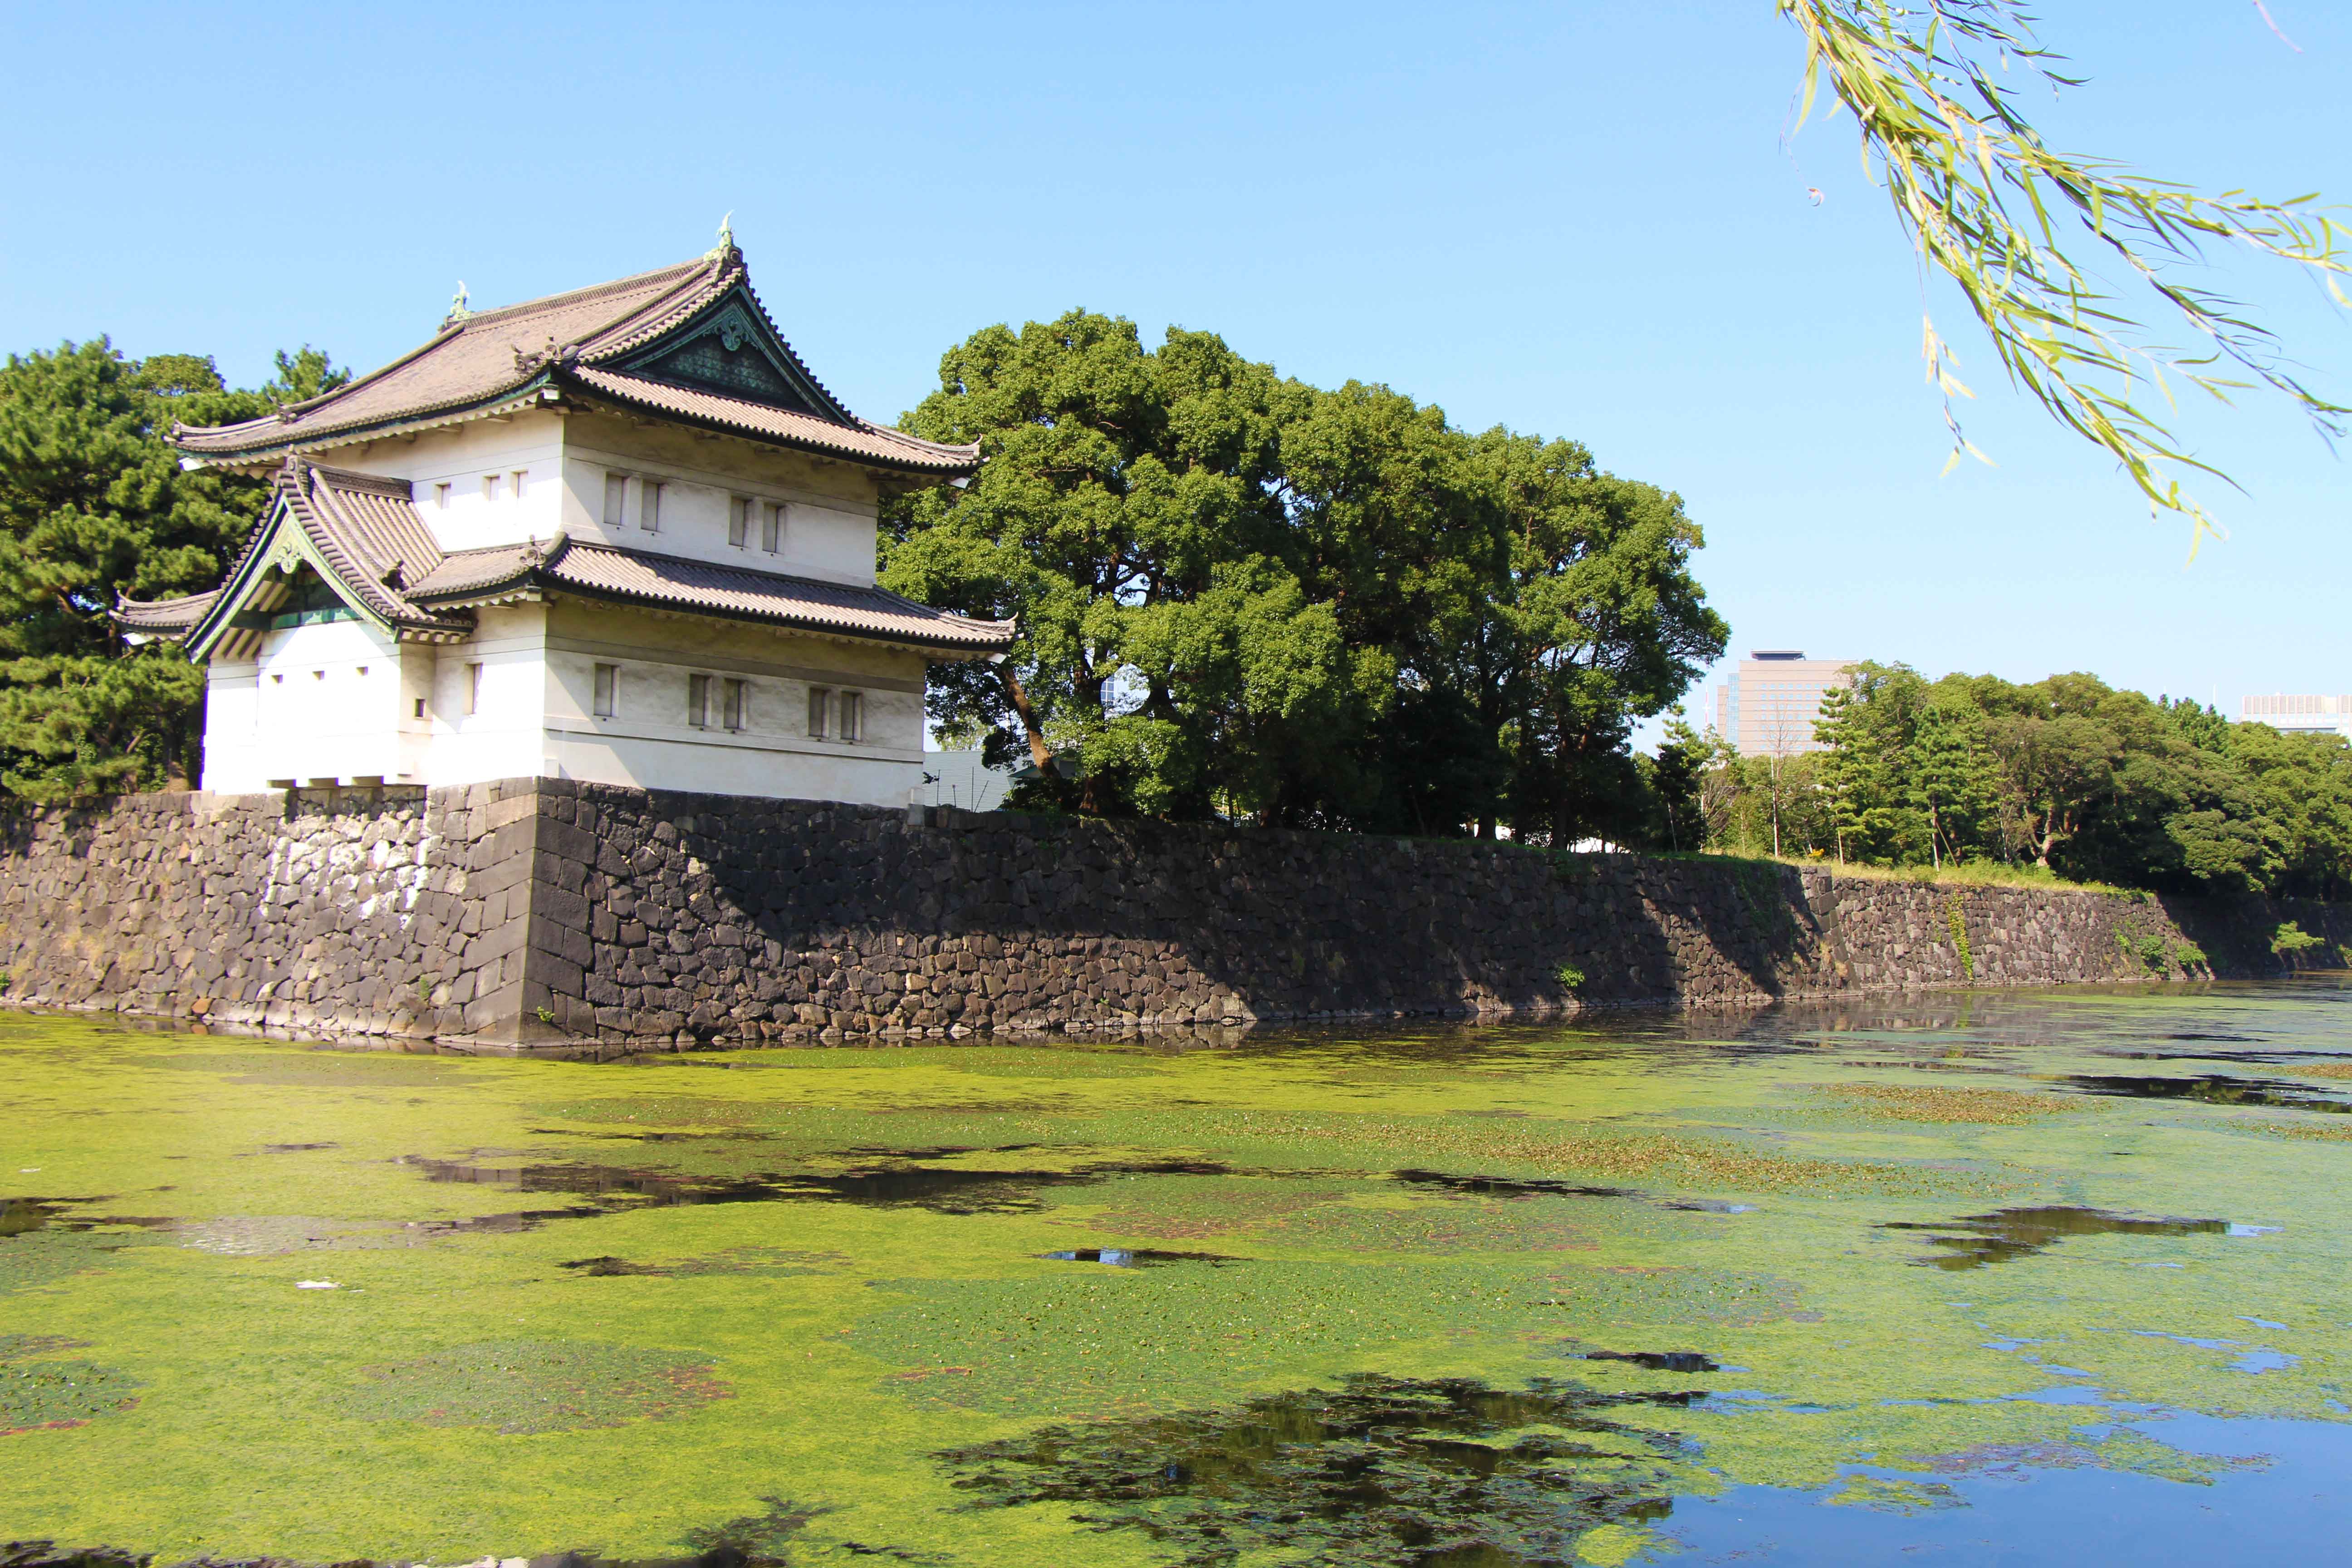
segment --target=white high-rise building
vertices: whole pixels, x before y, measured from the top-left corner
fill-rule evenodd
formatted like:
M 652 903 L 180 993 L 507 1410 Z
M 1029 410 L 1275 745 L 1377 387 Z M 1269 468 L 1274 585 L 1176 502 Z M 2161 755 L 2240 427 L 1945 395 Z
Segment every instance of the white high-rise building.
M 1824 749 L 1814 737 L 1814 725 L 1826 695 L 1847 685 L 1848 674 L 1858 660 L 1809 658 L 1801 650 L 1755 650 L 1736 666 L 1729 679 L 1717 688 L 1717 731 L 1747 756 L 1790 756 Z
M 2326 695 L 2309 694 L 2248 695 L 2242 699 L 2241 721 L 2259 722 L 2286 731 L 2342 734 L 2352 739 L 2352 694 Z

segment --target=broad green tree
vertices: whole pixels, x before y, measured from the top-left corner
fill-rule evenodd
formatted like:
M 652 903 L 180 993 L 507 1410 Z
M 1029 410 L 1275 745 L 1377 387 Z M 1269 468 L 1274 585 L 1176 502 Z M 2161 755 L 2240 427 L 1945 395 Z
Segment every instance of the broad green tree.
M 1099 814 L 1244 817 L 1268 823 L 1438 835 L 1511 824 L 1522 836 L 1565 843 L 1592 833 L 1640 839 L 1651 818 L 1644 775 L 1625 744 L 1632 721 L 1668 709 L 1727 637 L 1690 572 L 1703 538 L 1671 493 L 1601 472 L 1582 447 L 1497 430 L 1474 436 L 1391 388 L 1359 382 L 1319 391 L 1241 358 L 1214 335 L 1177 331 L 1146 350 L 1130 322 L 1074 311 L 1052 322 L 985 329 L 944 356 L 940 388 L 907 417 L 919 435 L 982 444 L 985 461 L 971 485 L 898 500 L 886 520 L 884 582 L 928 602 L 1022 623 L 1015 648 L 996 665 L 950 667 L 932 686 L 931 716 L 947 732 L 1024 756 L 1041 776 L 1022 798 Z

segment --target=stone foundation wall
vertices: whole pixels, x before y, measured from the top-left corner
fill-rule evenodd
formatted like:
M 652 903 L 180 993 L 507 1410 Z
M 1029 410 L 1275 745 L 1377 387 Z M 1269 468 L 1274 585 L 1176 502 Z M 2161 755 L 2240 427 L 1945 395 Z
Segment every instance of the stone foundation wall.
M 0 962 L 11 1002 L 106 1009 L 309 1033 L 513 1037 L 520 1020 L 539 804 L 530 780 L 442 791 L 306 791 L 250 796 L 170 794 L 127 797 L 102 809 L 57 809 L 16 816 L 0 827 Z
M 2202 973 L 2198 948 L 2231 973 L 2275 969 L 2266 945 L 2283 918 L 2334 942 L 2352 941 L 2352 906 L 2225 905 L 2042 889 L 1956 888 L 1707 858 L 1555 855 L 1512 846 L 866 807 L 639 791 L 551 780 L 520 780 L 409 796 L 138 796 L 100 811 L 32 813 L 0 837 L 0 939 L 11 999 L 330 1033 L 432 1036 L 501 1047 L 681 1044 L 1131 1027 L 1388 1014 L 1538 1012 L 1641 1002 L 1727 1003 L 1954 985 L 2029 985 Z

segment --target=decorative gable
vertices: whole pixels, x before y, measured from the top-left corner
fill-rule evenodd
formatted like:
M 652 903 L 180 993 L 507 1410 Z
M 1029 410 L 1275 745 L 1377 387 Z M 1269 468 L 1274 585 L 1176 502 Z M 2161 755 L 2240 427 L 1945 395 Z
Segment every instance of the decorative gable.
M 613 369 L 653 380 L 849 424 L 849 416 L 821 388 L 740 285 L 685 322 L 610 364 Z

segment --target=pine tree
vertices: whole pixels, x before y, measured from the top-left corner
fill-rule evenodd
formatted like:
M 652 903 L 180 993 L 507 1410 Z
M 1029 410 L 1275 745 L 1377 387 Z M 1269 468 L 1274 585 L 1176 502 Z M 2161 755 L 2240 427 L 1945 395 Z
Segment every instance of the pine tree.
M 210 358 L 173 353 L 131 362 L 103 338 L 10 359 L 0 372 L 0 785 L 22 799 L 47 801 L 180 784 L 198 774 L 205 675 L 170 646 L 132 647 L 108 616 L 117 595 L 152 599 L 210 588 L 259 515 L 267 488 L 259 480 L 183 468 L 163 437 L 173 423 L 214 424 L 259 416 L 274 405 L 328 391 L 347 378 L 316 350 L 278 354 L 278 379 L 257 393 L 228 391 Z

